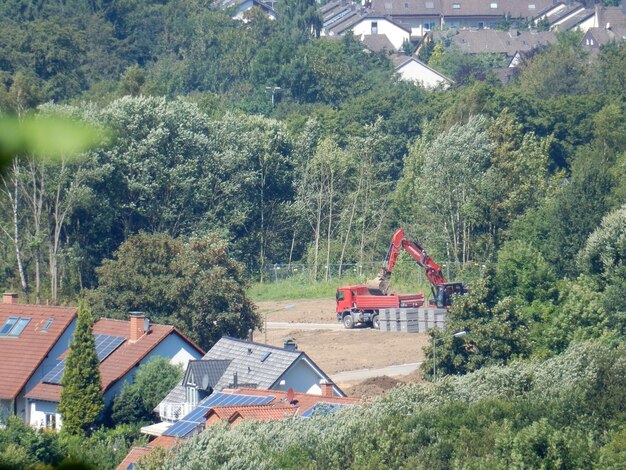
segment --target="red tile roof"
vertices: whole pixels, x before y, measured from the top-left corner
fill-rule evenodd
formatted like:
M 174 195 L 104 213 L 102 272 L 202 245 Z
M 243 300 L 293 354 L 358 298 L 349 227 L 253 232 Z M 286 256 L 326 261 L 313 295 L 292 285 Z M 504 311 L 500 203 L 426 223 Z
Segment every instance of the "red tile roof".
M 12 304 L 0 304 L 0 329 L 5 324 L 9 317 L 19 317 L 32 319 L 18 337 L 0 336 L 0 399 L 15 399 L 21 391 L 63 333 L 76 316 L 77 308 Z M 49 319 L 53 319 L 46 331 L 42 329 Z
M 149 447 L 133 447 L 127 455 L 119 465 L 118 464 L 117 470 L 127 470 L 128 466 L 135 463 L 142 457 L 148 454 L 153 450 Z
M 122 320 L 102 319 L 94 323 L 93 334 L 102 334 L 123 337 L 127 340 L 105 359 L 100 365 L 102 390 L 105 392 L 134 367 L 138 365 L 153 349 L 171 334 L 177 334 L 200 352 L 204 353 L 201 349 L 174 327 L 167 325 L 150 324 L 150 331 L 135 341 L 130 341 L 130 322 Z M 25 396 L 28 398 L 59 402 L 62 386 L 44 383 L 40 383 Z
M 292 416 L 298 411 L 297 407 L 284 405 L 280 406 L 264 405 L 249 406 L 251 405 L 217 407 L 213 408 L 208 412 L 208 416 L 214 414 L 221 419 L 232 422 L 238 418 L 249 419 L 261 421 L 272 421 L 284 419 Z
M 361 403 L 359 398 L 338 397 L 336 396 L 329 397 L 298 392 L 294 392 L 291 404 L 299 408 L 301 412 L 305 411 L 316 404 L 321 403 L 340 404 L 347 405 Z M 270 390 L 264 390 L 245 388 L 227 389 L 221 391 L 224 393 L 234 393 L 247 395 L 274 396 L 276 397 L 270 404 L 286 403 L 288 392 L 284 391 Z

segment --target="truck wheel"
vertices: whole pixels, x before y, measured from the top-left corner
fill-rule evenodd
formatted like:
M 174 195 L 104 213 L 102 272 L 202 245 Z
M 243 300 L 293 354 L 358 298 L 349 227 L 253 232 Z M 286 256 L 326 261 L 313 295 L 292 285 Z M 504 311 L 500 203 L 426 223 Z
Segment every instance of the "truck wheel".
M 372 327 L 375 329 L 380 329 L 379 315 L 374 315 L 372 318 Z
M 350 314 L 346 314 L 345 316 L 344 314 L 343 321 L 344 327 L 347 329 L 352 329 L 354 325 L 354 322 L 352 317 Z

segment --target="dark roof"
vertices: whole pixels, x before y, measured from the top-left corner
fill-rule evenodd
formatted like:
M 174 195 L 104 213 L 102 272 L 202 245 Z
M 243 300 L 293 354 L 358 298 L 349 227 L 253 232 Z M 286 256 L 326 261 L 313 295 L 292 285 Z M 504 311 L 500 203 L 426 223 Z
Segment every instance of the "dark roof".
M 520 74 L 520 69 L 517 67 L 504 67 L 500 68 L 492 69 L 497 78 L 504 84 L 508 83 Z
M 232 361 L 230 360 L 190 360 L 183 381 L 184 384 L 188 384 L 190 380 L 194 380 L 197 389 L 208 391 L 214 388 Z
M 106 391 L 148 355 L 151 351 L 172 334 L 177 335 L 199 352 L 204 352 L 176 328 L 170 325 L 151 324 L 149 332 L 135 341 L 129 341 L 130 333 L 130 322 L 122 320 L 100 319 L 93 325 L 93 334 L 102 334 L 127 338 L 125 342 L 106 358 L 100 365 L 102 390 Z M 29 398 L 56 402 L 60 399 L 61 386 L 47 383 L 39 383 L 25 396 Z
M 366 47 L 370 50 L 374 52 L 391 52 L 395 50 L 395 48 L 389 40 L 386 35 L 382 34 L 378 34 L 374 35 L 364 35 L 361 40 Z
M 556 42 L 556 34 L 553 32 L 542 32 L 520 31 L 515 30 L 506 32 L 488 29 L 481 30 L 465 30 L 436 32 L 433 34 L 435 39 L 440 40 L 449 39 L 453 45 L 460 51 L 464 53 L 474 54 L 487 53 L 496 53 L 505 54 L 511 57 L 518 51 L 524 52 L 529 51 L 541 46 Z
M 77 309 L 73 307 L 66 307 L 8 304 L 0 304 L 0 329 L 4 326 L 10 317 L 29 318 L 30 320 L 19 336 L 0 336 L 0 399 L 15 399 L 76 316 Z M 45 329 L 49 319 L 53 319 Z
M 372 8 L 379 13 L 397 16 L 415 16 L 436 17 L 440 16 L 449 17 L 482 16 L 500 17 L 509 16 L 515 18 L 533 18 L 553 5 L 553 0 L 431 0 L 372 0 Z M 459 4 L 460 8 L 454 8 L 455 4 Z M 493 3 L 496 8 L 490 8 Z M 534 9 L 529 7 L 534 4 Z
M 232 361 L 224 374 L 216 384 L 215 389 L 220 390 L 227 387 L 233 383 L 234 374 L 237 373 L 237 380 L 241 383 L 256 383 L 260 389 L 268 389 L 305 353 L 298 351 L 291 351 L 267 345 L 229 337 L 223 337 L 204 355 L 203 360 L 227 359 Z

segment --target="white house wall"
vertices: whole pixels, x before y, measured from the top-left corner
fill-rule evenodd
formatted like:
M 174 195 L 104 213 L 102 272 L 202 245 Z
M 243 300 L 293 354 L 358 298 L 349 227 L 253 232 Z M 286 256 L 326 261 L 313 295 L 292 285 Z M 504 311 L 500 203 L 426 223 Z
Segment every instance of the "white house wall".
M 353 27 L 353 32 L 355 36 L 361 36 L 375 34 L 380 34 L 385 35 L 397 50 L 401 49 L 404 42 L 410 40 L 410 33 L 385 19 L 381 18 L 367 18 L 362 21 Z M 372 32 L 372 23 L 377 23 L 377 32 Z
M 292 387 L 297 392 L 302 392 L 317 395 L 321 395 L 321 388 L 319 383 L 322 378 L 307 362 L 302 359 L 300 359 L 297 364 L 291 367 L 282 377 L 281 383 L 277 384 L 273 389 L 285 391 Z
M 435 88 L 443 83 L 446 88 L 449 86 L 448 82 L 435 72 L 426 67 L 425 67 L 414 61 L 411 61 L 401 67 L 396 71 L 400 76 L 401 80 L 413 82 L 427 88 Z
M 29 414 L 30 418 L 29 423 L 32 427 L 39 428 L 45 428 L 46 414 L 55 414 L 56 420 L 57 430 L 60 430 L 62 421 L 61 415 L 57 410 L 57 403 L 42 401 L 31 401 L 29 405 Z

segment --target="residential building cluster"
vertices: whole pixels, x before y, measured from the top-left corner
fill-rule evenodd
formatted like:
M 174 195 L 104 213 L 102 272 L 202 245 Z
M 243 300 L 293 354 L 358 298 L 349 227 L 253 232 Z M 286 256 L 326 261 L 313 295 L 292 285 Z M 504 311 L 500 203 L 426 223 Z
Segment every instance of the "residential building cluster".
M 101 388 L 106 405 L 110 405 L 126 383 L 132 383 L 139 367 L 155 356 L 166 357 L 171 363 L 181 365 L 185 371 L 183 378 L 153 411 L 159 422 L 142 428 L 142 432 L 154 438 L 148 445 L 133 449 L 120 465 L 120 469 L 130 468 L 141 457 L 157 447 L 171 447 L 221 422 L 234 427 L 244 420 L 268 421 L 286 419 L 305 419 L 314 415 L 331 413 L 342 407 L 358 405 L 359 399 L 347 398 L 345 394 L 317 364 L 289 338 L 281 348 L 253 342 L 252 337 L 246 340 L 222 337 L 206 354 L 174 326 L 153 324 L 141 314 L 133 314 L 128 321 L 108 319 L 97 320 L 92 328 L 101 378 Z M 65 362 L 77 320 L 77 308 L 18 304 L 17 294 L 4 294 L 0 310 L 0 374 L 0 416 L 16 415 L 33 427 L 57 431 L 62 428 L 62 417 L 57 408 L 60 399 Z

